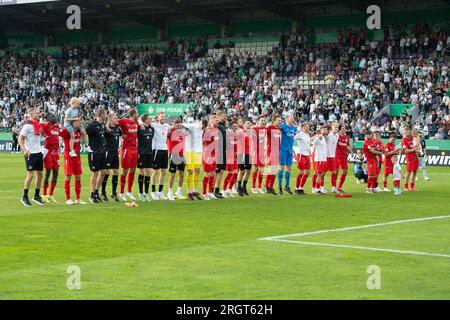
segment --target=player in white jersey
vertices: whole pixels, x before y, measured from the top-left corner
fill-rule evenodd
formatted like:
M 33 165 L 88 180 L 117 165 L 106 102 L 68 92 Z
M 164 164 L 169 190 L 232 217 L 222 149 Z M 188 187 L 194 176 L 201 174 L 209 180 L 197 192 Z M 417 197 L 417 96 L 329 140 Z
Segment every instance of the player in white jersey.
M 312 193 L 317 193 L 321 194 L 326 192 L 324 188 L 324 175 L 327 170 L 327 162 L 328 148 L 326 138 L 328 134 L 328 126 L 323 126 L 318 134 L 311 139 L 311 145 L 314 146 L 314 170 L 317 177 L 315 185 L 316 187 L 312 189 Z
M 154 135 L 152 143 L 153 153 L 153 160 L 152 167 L 154 170 L 152 176 L 152 191 L 151 195 L 154 200 L 168 200 L 163 193 L 163 188 L 167 167 L 168 169 L 168 151 L 167 140 L 170 128 L 172 127 L 166 122 L 166 117 L 164 112 L 159 112 L 156 118 L 156 122 L 151 125 L 154 129 Z M 159 172 L 159 181 L 158 192 L 156 192 L 156 178 Z
M 197 190 L 200 173 L 200 169 L 202 165 L 203 141 L 203 134 L 204 130 L 208 124 L 208 120 L 204 120 L 191 123 L 183 124 L 184 128 L 188 131 L 185 139 L 185 157 L 186 161 L 187 177 L 186 181 L 187 185 L 187 195 L 190 200 L 194 200 L 194 198 L 201 199 L 199 192 Z
M 310 156 L 311 141 L 310 132 L 310 127 L 308 122 L 304 122 L 301 126 L 301 131 L 294 136 L 294 140 L 297 141 L 298 148 L 297 161 L 297 165 L 299 172 L 296 181 L 296 186 L 295 193 L 301 195 L 305 195 L 303 188 L 306 182 L 310 172 L 310 165 L 311 161 Z
M 332 123 L 330 131 L 326 138 L 327 142 L 327 171 L 331 172 L 331 184 L 333 193 L 337 193 L 338 191 L 336 187 L 337 182 L 338 170 L 336 154 L 336 150 L 338 142 L 339 137 L 338 133 L 339 129 L 339 123 Z
M 400 163 L 398 161 L 398 157 L 397 155 L 393 155 L 392 158 L 392 162 L 394 163 L 393 172 L 393 180 L 394 190 L 394 195 L 401 195 L 401 179 L 405 177 L 402 170 Z
M 29 187 L 36 172 L 35 191 L 32 201 L 39 205 L 45 205 L 40 195 L 40 191 L 43 174 L 43 170 L 44 156 L 42 152 L 42 148 L 40 142 L 41 131 L 39 123 L 40 114 L 39 109 L 34 107 L 29 109 L 29 121 L 22 128 L 19 135 L 18 141 L 24 155 L 26 164 L 27 174 L 24 184 L 24 192 L 21 201 L 24 206 L 30 207 L 31 205 L 28 196 Z

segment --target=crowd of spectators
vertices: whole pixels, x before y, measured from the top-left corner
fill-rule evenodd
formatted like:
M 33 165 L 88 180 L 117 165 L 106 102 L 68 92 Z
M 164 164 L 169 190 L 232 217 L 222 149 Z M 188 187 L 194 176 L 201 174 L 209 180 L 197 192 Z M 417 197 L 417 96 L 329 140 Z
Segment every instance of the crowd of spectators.
M 229 116 L 240 116 L 255 120 L 261 115 L 269 116 L 275 112 L 284 116 L 294 114 L 298 121 L 310 121 L 314 128 L 326 122 L 340 121 L 348 127 L 352 136 L 357 139 L 366 128 L 401 134 L 403 125 L 409 124 L 419 128 L 431 139 L 448 139 L 450 126 L 449 109 L 450 105 L 449 88 L 450 35 L 438 30 L 430 30 L 425 24 L 406 28 L 391 26 L 384 29 L 384 39 L 377 41 L 367 39 L 365 30 L 345 30 L 340 32 L 336 44 L 314 44 L 313 31 L 281 34 L 280 45 L 261 57 L 251 52 L 236 53 L 227 45 L 215 44 L 225 48 L 222 54 L 208 55 L 206 38 L 169 39 L 167 49 L 152 47 L 113 47 L 106 45 L 67 46 L 63 48 L 62 57 L 53 57 L 36 50 L 23 55 L 13 54 L 7 50 L 0 57 L 0 128 L 6 130 L 17 129 L 23 123 L 28 105 L 40 106 L 44 112 L 53 112 L 60 118 L 73 95 L 80 98 L 83 117 L 90 121 L 94 110 L 100 106 L 123 115 L 127 107 L 142 103 L 191 103 L 193 107 L 185 117 L 202 117 L 225 108 Z M 387 116 L 385 107 L 390 103 L 412 103 L 419 111 L 419 116 L 413 124 L 412 116 L 406 113 L 396 118 Z M 304 87 L 298 77 L 314 80 L 323 80 L 323 83 Z

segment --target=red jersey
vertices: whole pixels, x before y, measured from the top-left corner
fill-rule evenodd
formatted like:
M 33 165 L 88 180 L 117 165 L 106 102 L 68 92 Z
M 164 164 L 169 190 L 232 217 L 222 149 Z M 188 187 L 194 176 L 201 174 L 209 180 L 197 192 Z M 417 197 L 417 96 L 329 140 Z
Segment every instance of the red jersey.
M 267 156 L 271 156 L 272 152 L 276 152 L 279 154 L 281 138 L 281 129 L 272 125 L 271 125 L 266 128 L 267 132 L 267 149 L 266 147 L 267 152 Z
M 404 150 L 409 149 L 413 149 L 413 138 L 411 137 L 404 137 L 402 140 L 402 147 Z M 416 152 L 406 153 L 405 151 L 406 159 L 407 161 L 414 160 L 418 159 L 417 158 L 417 156 Z
M 373 139 L 374 140 L 374 144 L 376 148 L 377 151 L 383 152 L 384 148 L 384 146 L 381 140 L 377 140 Z M 380 163 L 384 162 L 383 161 L 383 157 L 384 156 L 380 155 L 378 157 Z
M 137 138 L 138 126 L 138 122 L 130 119 L 129 118 L 119 119 L 119 127 L 121 128 L 123 136 L 124 136 L 122 148 L 125 149 L 137 149 Z
M 238 154 L 242 154 L 249 155 L 250 153 L 251 135 L 247 132 L 244 130 L 240 130 L 237 135 L 237 152 Z
M 368 163 L 369 162 L 377 162 L 377 155 L 376 155 L 368 151 L 371 150 L 376 150 L 376 146 L 374 143 L 373 139 L 369 140 L 365 140 L 363 144 L 363 149 L 364 155 Z
M 65 128 L 64 128 L 60 131 L 59 136 L 63 137 L 64 145 L 64 156 L 65 158 L 70 157 L 69 152 L 70 154 L 70 142 L 71 136 L 69 131 Z M 74 133 L 75 139 L 73 140 L 74 142 L 73 146 L 78 158 L 80 158 L 80 145 L 81 135 L 79 131 L 75 132 Z
M 227 159 L 227 163 L 235 163 L 236 161 L 237 154 L 238 148 L 238 136 L 237 138 L 238 133 L 230 130 L 227 136 L 228 140 L 228 143 L 226 155 Z
M 388 142 L 384 147 L 384 152 L 385 156 L 384 161 L 385 166 L 393 166 L 392 157 L 392 155 L 388 155 L 387 153 L 389 153 L 395 150 L 396 148 L 395 144 L 391 142 Z
M 339 135 L 336 149 L 336 157 L 342 159 L 347 159 L 348 155 L 348 149 L 350 146 L 349 137 L 346 135 L 342 135 L 344 136 Z
M 252 142 L 251 140 L 253 150 L 259 154 L 260 150 L 264 150 L 265 148 L 266 128 L 264 127 L 253 127 L 251 130 L 251 134 Z
M 218 147 L 218 142 L 219 138 L 218 136 L 219 132 L 218 129 L 214 128 L 206 128 L 203 135 L 203 148 L 204 158 L 214 158 L 215 160 L 216 155 L 216 151 Z
M 167 142 L 168 148 L 169 153 L 174 155 L 183 156 L 184 152 L 184 141 L 185 137 L 182 130 L 173 128 L 169 131 Z
M 60 128 L 58 123 L 54 124 L 46 123 L 40 123 L 40 126 L 45 138 L 45 148 L 46 148 L 51 151 L 52 150 L 56 150 L 59 148 L 59 144 Z

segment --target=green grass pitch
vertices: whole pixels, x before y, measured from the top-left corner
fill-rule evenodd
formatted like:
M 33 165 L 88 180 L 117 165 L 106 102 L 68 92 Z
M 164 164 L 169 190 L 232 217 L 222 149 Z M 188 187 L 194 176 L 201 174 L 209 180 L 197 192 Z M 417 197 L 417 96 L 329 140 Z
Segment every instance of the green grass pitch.
M 55 195 L 60 202 L 56 205 L 26 208 L 19 202 L 24 176 L 24 163 L 21 155 L 0 154 L 0 299 L 450 299 L 450 219 L 427 220 L 285 238 L 294 242 L 264 241 L 260 238 L 405 220 L 450 215 L 450 168 L 428 168 L 431 182 L 417 181 L 418 193 L 407 193 L 395 198 L 392 193 L 369 194 L 350 175 L 344 188 L 354 196 L 349 199 L 338 199 L 331 195 L 286 196 L 260 195 L 237 199 L 206 201 L 149 202 L 136 209 L 113 203 L 70 207 L 63 204 L 62 173 Z M 79 266 L 81 273 L 81 290 L 69 290 L 66 285 L 69 265 Z M 377 265 L 381 272 L 381 289 L 369 290 L 367 286 L 368 266 Z M 89 175 L 84 157 L 83 200 L 87 200 Z M 359 249 L 353 247 L 432 253 L 439 256 Z M 342 245 L 347 247 L 302 244 L 295 241 Z

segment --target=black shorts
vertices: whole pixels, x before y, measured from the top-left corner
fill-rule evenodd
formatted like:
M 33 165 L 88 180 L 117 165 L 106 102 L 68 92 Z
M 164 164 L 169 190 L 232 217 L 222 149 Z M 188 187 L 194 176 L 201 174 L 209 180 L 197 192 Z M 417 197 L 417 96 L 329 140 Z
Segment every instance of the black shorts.
M 218 173 L 219 173 L 226 170 L 226 163 L 219 164 L 219 162 L 216 166 L 215 172 Z
M 152 168 L 156 170 L 161 169 L 167 169 L 168 167 L 168 150 L 153 150 L 153 164 Z
M 28 171 L 43 171 L 43 162 L 44 164 L 43 154 L 39 152 L 40 153 L 31 154 L 27 157 L 25 157 L 26 169 Z
M 185 171 L 186 162 L 184 156 L 171 155 L 170 157 L 169 172 L 171 173 L 175 173 L 177 170 L 183 172 Z
M 243 171 L 246 170 L 251 170 L 252 166 L 250 156 L 249 154 L 239 154 L 237 159 L 238 161 L 238 166 L 239 170 Z
M 96 172 L 101 170 L 106 169 L 106 153 L 97 153 L 91 152 L 93 153 L 88 153 L 88 161 L 91 172 Z
M 148 168 L 152 168 L 153 162 L 153 154 L 138 154 L 138 157 L 137 166 L 139 169 Z
M 106 154 L 106 161 L 105 168 L 108 169 L 119 169 L 119 155 L 118 151 L 107 151 Z

